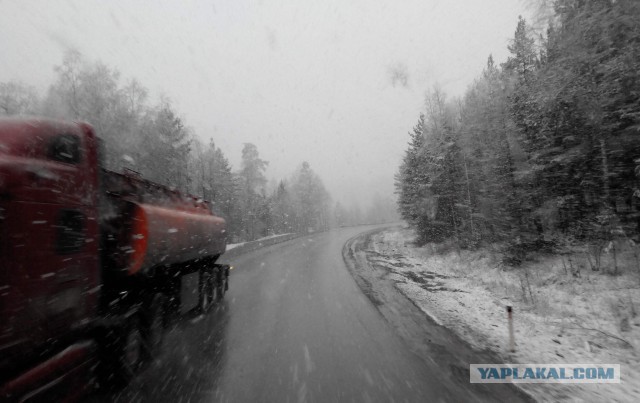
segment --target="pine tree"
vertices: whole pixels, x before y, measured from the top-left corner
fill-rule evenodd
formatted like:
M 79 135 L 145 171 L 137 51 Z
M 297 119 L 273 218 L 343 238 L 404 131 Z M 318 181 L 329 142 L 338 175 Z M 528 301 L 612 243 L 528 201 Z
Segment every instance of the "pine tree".
M 310 167 L 309 163 L 304 161 L 296 173 L 292 182 L 292 186 L 297 206 L 297 214 L 299 227 L 299 231 L 305 233 L 325 230 L 329 228 L 329 207 L 330 197 L 321 180 Z
M 184 191 L 188 190 L 190 186 L 191 175 L 188 171 L 188 164 L 191 142 L 190 136 L 181 119 L 175 113 L 170 103 L 166 100 L 162 100 L 159 106 L 150 113 L 150 118 L 143 128 L 142 136 L 145 148 L 141 150 L 141 166 L 143 175 L 152 180 L 171 187 Z
M 531 92 L 531 88 L 535 86 L 535 77 L 536 69 L 539 64 L 538 53 L 532 32 L 525 20 L 520 15 L 514 37 L 508 47 L 511 55 L 503 66 L 504 70 L 511 75 L 512 80 L 511 99 L 511 109 L 514 122 L 520 131 L 529 150 L 538 146 L 539 139 L 536 137 L 538 120 L 537 106 Z
M 596 222 L 598 215 L 611 215 L 619 205 L 631 206 L 629 182 L 634 159 L 640 154 L 636 129 L 640 123 L 640 52 L 638 27 L 640 23 L 640 5 L 633 1 L 585 1 L 563 0 L 556 2 L 558 26 L 551 29 L 546 44 L 548 54 L 552 54 L 541 72 L 538 86 L 532 89 L 533 96 L 539 100 L 541 112 L 538 138 L 544 139 L 534 156 L 536 164 L 542 168 L 538 170 L 541 186 L 548 198 L 557 200 L 560 229 L 584 236 L 591 232 L 590 222 Z
M 417 230 L 421 242 L 426 242 L 429 221 L 434 218 L 429 197 L 430 178 L 427 173 L 427 161 L 425 157 L 425 134 L 426 128 L 425 115 L 421 114 L 416 125 L 410 133 L 409 147 L 405 153 L 404 157 L 395 181 L 396 194 L 398 195 L 398 203 L 400 216 Z
M 251 143 L 245 143 L 242 152 L 242 164 L 239 176 L 241 178 L 243 215 L 242 219 L 243 227 L 247 240 L 253 240 L 257 238 L 264 228 L 264 223 L 259 222 L 263 210 L 264 194 L 264 187 L 266 183 L 266 179 L 264 175 L 268 162 L 260 158 L 257 147 Z
M 289 233 L 297 231 L 297 225 L 298 219 L 296 214 L 294 202 L 287 183 L 284 181 L 280 181 L 271 198 L 272 202 L 273 220 L 274 221 L 273 225 L 275 233 Z
M 453 107 L 446 103 L 445 95 L 439 88 L 435 88 L 426 98 L 425 102 L 427 109 L 427 124 L 425 136 L 425 145 L 421 153 L 426 160 L 427 173 L 430 178 L 430 185 L 429 190 L 431 195 L 428 199 L 435 205 L 435 217 L 431 225 L 429 237 L 435 241 L 441 241 L 449 237 L 454 237 L 459 243 L 460 239 L 460 226 L 462 222 L 462 215 L 459 209 L 464 207 L 465 194 L 464 189 L 463 166 Z

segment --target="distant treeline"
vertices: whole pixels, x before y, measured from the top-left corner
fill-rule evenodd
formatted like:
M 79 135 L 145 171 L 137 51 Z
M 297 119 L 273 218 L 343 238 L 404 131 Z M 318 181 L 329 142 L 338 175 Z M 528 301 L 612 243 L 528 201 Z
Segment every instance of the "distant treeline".
M 412 132 L 409 146 L 396 178 L 400 215 L 417 230 L 420 243 L 453 240 L 461 247 L 473 247 L 492 242 L 509 242 L 514 263 L 522 258 L 522 251 L 538 249 L 569 240 L 603 245 L 615 238 L 625 237 L 637 243 L 640 230 L 640 3 L 636 0 L 556 0 L 553 4 L 553 16 L 544 35 L 537 34 L 521 16 L 509 46 L 510 58 L 498 66 L 490 55 L 484 70 L 462 98 L 447 102 L 443 93 L 437 87 L 426 97 L 425 108 Z
M 93 125 L 105 144 L 105 166 L 118 172 L 124 167 L 138 172 L 146 178 L 204 198 L 212 202 L 213 210 L 227 219 L 231 242 L 246 241 L 273 234 L 296 232 L 303 233 L 321 231 L 337 226 L 379 221 L 388 221 L 394 218 L 393 200 L 380 197 L 367 213 L 362 213 L 356 205 L 346 209 L 339 203 L 334 204 L 322 181 L 307 162 L 302 162 L 289 178 L 269 184 L 264 174 L 269 163 L 261 158 L 255 144 L 246 143 L 242 151 L 242 162 L 239 170 L 234 171 L 222 150 L 215 145 L 212 138 L 207 145 L 189 128 L 168 99 L 163 97 L 155 104 L 150 103 L 147 89 L 134 79 L 122 84 L 119 72 L 99 62 L 87 62 L 79 52 L 71 50 L 65 54 L 61 65 L 55 67 L 55 81 L 42 98 L 32 86 L 16 81 L 0 82 L 0 116 L 25 115 L 37 115 L 85 121 Z

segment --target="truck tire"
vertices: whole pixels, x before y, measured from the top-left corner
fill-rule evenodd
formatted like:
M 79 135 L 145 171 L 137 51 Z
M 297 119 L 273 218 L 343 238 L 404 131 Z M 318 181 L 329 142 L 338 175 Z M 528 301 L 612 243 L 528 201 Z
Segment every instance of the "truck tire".
M 182 303 L 181 299 L 182 279 L 180 276 L 167 279 L 165 290 L 165 294 L 168 299 L 167 303 L 166 322 L 167 327 L 170 325 L 174 327 L 177 323 L 181 314 L 181 307 Z
M 209 312 L 215 299 L 215 292 L 212 275 L 210 271 L 205 269 L 201 269 L 199 277 L 199 293 L 198 306 L 201 312 L 205 313 Z
M 164 341 L 165 330 L 167 323 L 167 309 L 168 299 L 164 293 L 155 293 L 145 306 L 143 318 L 144 320 L 143 324 L 144 348 L 143 352 L 145 361 L 150 361 L 161 354 Z
M 222 267 L 218 267 L 216 273 L 216 301 L 222 301 L 225 293 L 228 288 L 228 282 L 227 277 L 225 271 Z
M 120 388 L 126 386 L 134 377 L 142 365 L 143 361 L 143 334 L 141 324 L 137 313 L 124 320 L 126 321 L 120 326 L 109 328 L 101 338 L 101 348 L 100 377 L 101 382 L 108 388 Z
M 125 382 L 129 383 L 133 378 L 143 364 L 144 358 L 144 333 L 139 316 L 136 314 L 127 320 L 122 336 L 122 345 L 120 353 L 120 365 Z

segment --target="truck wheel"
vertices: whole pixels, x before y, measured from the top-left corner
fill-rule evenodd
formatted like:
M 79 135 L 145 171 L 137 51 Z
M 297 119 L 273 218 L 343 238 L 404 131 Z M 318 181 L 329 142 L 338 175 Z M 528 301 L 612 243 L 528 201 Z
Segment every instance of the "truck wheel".
M 104 335 L 100 335 L 101 343 L 101 359 L 99 369 L 100 380 L 109 388 L 120 388 L 127 385 L 133 378 L 142 365 L 143 349 L 143 335 L 139 319 L 137 315 L 133 315 L 120 327 L 108 329 Z
M 148 304 L 145 310 L 144 321 L 144 360 L 149 361 L 156 357 L 161 353 L 163 345 L 166 323 L 167 323 L 166 310 L 168 302 L 168 298 L 163 293 L 156 293 Z
M 179 276 L 168 279 L 166 284 L 165 293 L 168 297 L 167 310 L 167 325 L 175 325 L 178 321 L 181 314 L 181 309 L 182 302 L 181 300 L 182 278 Z
M 223 300 L 224 296 L 225 293 L 228 288 L 228 281 L 226 275 L 226 274 L 223 269 L 219 268 L 218 269 L 217 273 L 216 290 L 216 300 L 219 301 Z
M 137 372 L 142 365 L 144 352 L 143 350 L 144 346 L 143 333 L 137 314 L 129 319 L 127 324 L 124 329 L 121 341 L 122 346 L 120 362 L 126 382 L 129 382 Z
M 200 270 L 199 287 L 199 300 L 198 305 L 202 313 L 207 313 L 211 308 L 212 304 L 214 300 L 214 293 L 213 280 L 210 272 L 204 270 Z

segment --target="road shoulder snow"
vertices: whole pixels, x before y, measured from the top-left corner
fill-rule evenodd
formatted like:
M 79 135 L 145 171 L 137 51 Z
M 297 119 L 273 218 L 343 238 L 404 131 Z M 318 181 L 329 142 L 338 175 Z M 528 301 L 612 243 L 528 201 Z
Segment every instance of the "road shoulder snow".
M 366 257 L 372 266 L 386 271 L 386 276 L 395 282 L 395 287 L 435 322 L 448 328 L 476 350 L 490 350 L 503 363 L 580 363 L 621 364 L 622 384 L 589 384 L 571 385 L 549 384 L 520 384 L 523 389 L 539 400 L 603 401 L 640 401 L 640 387 L 638 382 L 631 381 L 640 379 L 640 319 L 636 313 L 640 306 L 640 289 L 634 275 L 613 277 L 599 274 L 587 274 L 577 278 L 558 267 L 557 260 L 547 259 L 532 265 L 526 271 L 508 270 L 496 263 L 495 258 L 487 251 L 437 253 L 433 248 L 420 248 L 413 246 L 411 230 L 395 229 L 373 234 L 366 245 Z M 507 305 L 514 306 L 516 354 L 508 352 Z
M 224 261 L 258 249 L 291 240 L 301 236 L 300 234 L 292 233 L 288 233 L 286 234 L 272 235 L 253 241 L 227 245 L 226 250 L 222 257 L 222 261 Z
M 469 384 L 469 363 L 502 363 L 499 357 L 486 349 L 476 350 L 450 330 L 425 315 L 416 302 L 408 298 L 395 287 L 400 277 L 388 267 L 395 265 L 402 266 L 401 255 L 393 253 L 389 256 L 393 259 L 388 266 L 371 247 L 372 241 L 381 230 L 377 229 L 353 238 L 346 243 L 343 249 L 343 258 L 356 283 L 390 325 L 405 342 L 408 348 L 424 360 L 427 365 L 438 367 L 443 379 L 449 386 L 467 395 L 466 401 L 531 401 L 530 396 L 510 385 Z

